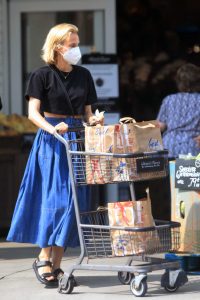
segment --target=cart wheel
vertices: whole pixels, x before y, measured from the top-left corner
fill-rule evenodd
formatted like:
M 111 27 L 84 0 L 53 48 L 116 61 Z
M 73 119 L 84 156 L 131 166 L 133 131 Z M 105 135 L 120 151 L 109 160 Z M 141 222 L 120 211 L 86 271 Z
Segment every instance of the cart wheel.
M 169 270 L 167 271 L 162 275 L 161 280 L 161 286 L 168 292 L 172 293 L 176 291 L 179 287 L 181 285 L 178 285 L 175 281 L 175 283 L 172 287 L 169 283 Z
M 62 283 L 62 277 L 60 278 L 59 283 L 58 292 L 64 294 L 71 294 L 72 290 L 73 291 L 75 284 L 76 286 L 75 282 L 76 283 L 73 275 L 71 276 L 70 276 L 67 282 L 67 285 L 63 286 Z
M 118 272 L 118 278 L 119 280 L 122 284 L 126 285 L 130 284 L 131 280 L 134 278 L 134 274 L 129 272 Z
M 130 285 L 131 292 L 132 292 L 134 296 L 139 297 L 141 297 L 145 295 L 147 291 L 148 288 L 147 283 L 147 277 L 143 279 L 142 280 L 139 285 L 140 286 L 136 287 L 135 280 L 135 278 L 132 279 Z
M 161 280 L 161 286 L 168 292 L 172 292 L 170 293 L 177 291 L 177 289 L 185 284 L 188 280 L 187 276 L 185 272 L 185 271 L 181 270 L 168 270 L 162 275 Z M 178 272 L 177 277 L 173 284 L 174 285 L 170 285 L 170 272 Z
M 176 286 L 176 285 L 172 287 L 168 285 L 167 285 L 165 286 L 164 287 L 164 288 L 166 291 L 171 293 L 177 291 L 177 290 L 179 287 L 180 286 Z

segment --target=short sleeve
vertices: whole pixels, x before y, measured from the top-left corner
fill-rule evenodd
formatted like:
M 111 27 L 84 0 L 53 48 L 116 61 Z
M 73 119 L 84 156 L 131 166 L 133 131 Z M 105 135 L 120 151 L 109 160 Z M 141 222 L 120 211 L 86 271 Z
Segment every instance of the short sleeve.
M 167 123 L 167 97 L 165 98 L 164 99 L 161 105 L 157 118 L 157 120 L 163 123 Z
M 45 89 L 44 88 L 44 77 L 43 77 L 41 72 L 37 71 L 33 71 L 30 75 L 28 79 L 27 87 L 26 90 L 25 95 L 25 99 L 28 101 L 30 98 L 31 97 L 38 99 L 43 102 L 44 100 Z
M 88 89 L 87 96 L 86 105 L 91 105 L 97 102 L 97 96 L 95 87 L 93 79 L 89 71 L 88 72 Z

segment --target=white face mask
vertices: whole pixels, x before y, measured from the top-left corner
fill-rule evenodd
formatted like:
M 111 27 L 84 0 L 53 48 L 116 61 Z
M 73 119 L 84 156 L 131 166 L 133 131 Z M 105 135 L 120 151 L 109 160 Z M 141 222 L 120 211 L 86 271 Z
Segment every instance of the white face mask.
M 80 49 L 77 45 L 77 47 L 74 47 L 70 49 L 65 52 L 64 51 L 63 57 L 69 64 L 76 65 L 81 58 L 81 54 Z

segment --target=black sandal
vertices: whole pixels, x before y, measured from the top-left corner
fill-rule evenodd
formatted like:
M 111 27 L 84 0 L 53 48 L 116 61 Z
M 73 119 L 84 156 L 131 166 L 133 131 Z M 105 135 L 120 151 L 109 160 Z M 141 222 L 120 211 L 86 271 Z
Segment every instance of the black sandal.
M 60 268 L 56 269 L 53 271 L 53 276 L 58 280 L 64 275 L 64 271 Z M 73 275 L 71 275 L 70 278 L 74 280 L 73 281 L 74 286 L 78 286 L 78 285 Z
M 58 286 L 58 282 L 57 278 L 55 278 L 52 280 L 45 279 L 51 276 L 55 276 L 53 272 L 43 273 L 44 274 L 39 274 L 38 269 L 41 267 L 49 266 L 52 267 L 52 263 L 49 261 L 41 261 L 38 259 L 36 260 L 35 260 L 32 266 L 38 280 L 43 284 L 50 287 L 54 287 Z
M 61 268 L 57 268 L 59 269 L 55 269 L 53 272 L 53 276 L 58 280 L 59 280 L 59 278 L 63 276 L 64 272 Z

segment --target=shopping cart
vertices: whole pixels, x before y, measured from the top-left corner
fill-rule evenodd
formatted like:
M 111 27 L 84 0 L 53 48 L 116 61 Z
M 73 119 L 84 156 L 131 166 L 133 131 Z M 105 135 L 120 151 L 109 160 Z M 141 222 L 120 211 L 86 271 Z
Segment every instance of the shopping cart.
M 54 136 L 65 145 L 68 161 L 73 193 L 73 197 L 81 251 L 79 258 L 75 264 L 71 265 L 59 280 L 59 284 L 58 291 L 69 295 L 77 284 L 72 273 L 76 270 L 80 270 L 113 271 L 118 272 L 118 278 L 122 284 L 130 284 L 130 289 L 135 296 L 144 296 L 147 291 L 147 273 L 157 270 L 166 270 L 161 279 L 161 286 L 170 292 L 174 292 L 188 281 L 185 272 L 181 270 L 179 261 L 167 261 L 163 258 L 147 255 L 158 253 L 163 253 L 171 251 L 175 251 L 179 248 L 180 240 L 180 223 L 167 221 L 155 220 L 155 226 L 142 228 L 134 228 L 118 226 L 109 226 L 108 213 L 106 208 L 98 210 L 82 213 L 80 213 L 78 202 L 77 189 L 79 185 L 87 185 L 91 180 L 91 172 L 97 172 L 98 176 L 92 176 L 93 180 L 92 184 L 99 184 L 99 179 L 101 176 L 101 183 L 109 184 L 125 182 L 129 183 L 131 198 L 135 201 L 134 182 L 149 179 L 159 178 L 167 175 L 168 167 L 167 151 L 159 151 L 144 153 L 136 153 L 122 154 L 86 152 L 84 146 L 84 138 L 81 137 L 75 140 L 66 140 L 56 132 Z M 119 236 L 127 232 L 130 237 L 130 243 L 134 249 L 138 235 L 144 235 L 149 242 L 155 234 L 158 238 L 156 243 L 151 243 L 151 247 L 147 247 L 135 254 L 128 256 L 124 264 L 114 264 L 110 262 L 110 258 L 116 257 L 113 252 L 113 241 L 111 237 L 112 230 L 118 230 Z M 108 259 L 109 264 L 88 263 L 98 258 Z M 126 166 L 125 173 L 119 168 L 117 178 L 114 174 L 117 160 L 119 167 L 123 161 L 122 167 Z M 88 261 L 84 264 L 84 258 Z

